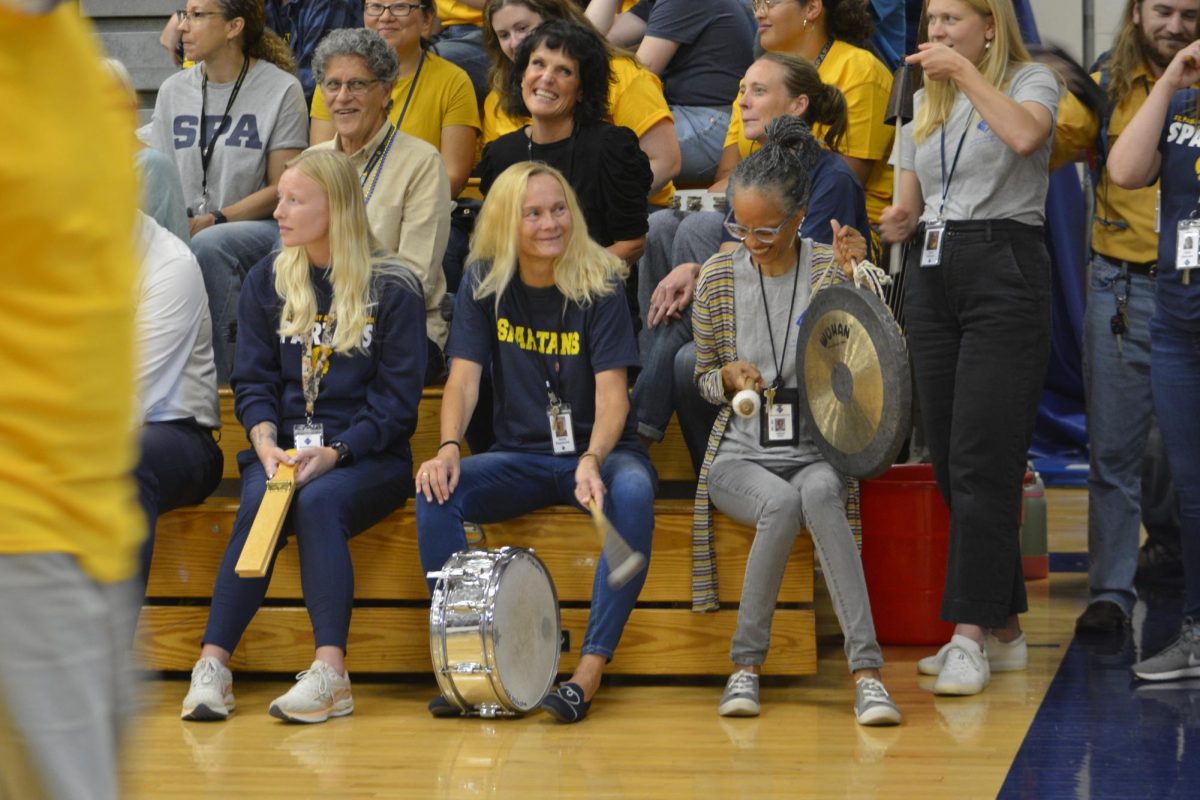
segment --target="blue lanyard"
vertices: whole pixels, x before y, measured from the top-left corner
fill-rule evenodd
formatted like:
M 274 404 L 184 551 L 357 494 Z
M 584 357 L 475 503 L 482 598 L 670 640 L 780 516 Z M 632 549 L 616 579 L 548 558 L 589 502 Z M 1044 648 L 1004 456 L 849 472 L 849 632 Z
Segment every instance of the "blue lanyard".
M 958 144 L 951 167 L 949 175 L 947 175 L 945 166 L 946 162 L 945 147 L 945 124 L 942 125 L 940 150 L 941 160 L 942 194 L 941 205 L 939 209 L 939 220 L 943 219 L 945 206 L 948 193 L 967 134 L 970 129 L 974 114 L 973 107 L 968 116 L 964 130 Z

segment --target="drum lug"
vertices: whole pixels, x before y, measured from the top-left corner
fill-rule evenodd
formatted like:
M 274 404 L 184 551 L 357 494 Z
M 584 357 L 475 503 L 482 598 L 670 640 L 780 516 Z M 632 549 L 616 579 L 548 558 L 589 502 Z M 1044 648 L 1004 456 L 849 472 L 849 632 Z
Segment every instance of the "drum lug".
M 453 665 L 448 671 L 454 673 L 472 674 L 477 673 L 488 673 L 488 668 L 481 664 L 473 662 L 464 662 L 464 663 Z

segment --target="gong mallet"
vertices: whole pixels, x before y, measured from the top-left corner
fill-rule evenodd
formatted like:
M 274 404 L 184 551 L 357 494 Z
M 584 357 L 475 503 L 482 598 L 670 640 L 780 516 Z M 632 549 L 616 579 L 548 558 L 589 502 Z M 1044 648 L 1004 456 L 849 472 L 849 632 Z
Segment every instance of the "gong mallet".
M 759 412 L 761 404 L 760 396 L 753 388 L 756 379 L 748 377 L 743 380 L 743 389 L 736 394 L 732 401 L 733 410 L 739 417 L 752 418 Z
M 274 476 L 267 481 L 266 489 L 234 571 L 242 578 L 258 578 L 265 577 L 277 544 L 281 529 L 295 491 L 295 466 L 280 462 Z M 296 455 L 296 450 L 289 450 L 287 455 Z
M 598 507 L 594 499 L 588 501 L 588 506 L 596 532 L 602 547 L 602 553 L 607 559 L 610 571 L 607 580 L 608 586 L 615 590 L 620 589 L 646 567 L 646 558 L 642 553 L 632 549 Z

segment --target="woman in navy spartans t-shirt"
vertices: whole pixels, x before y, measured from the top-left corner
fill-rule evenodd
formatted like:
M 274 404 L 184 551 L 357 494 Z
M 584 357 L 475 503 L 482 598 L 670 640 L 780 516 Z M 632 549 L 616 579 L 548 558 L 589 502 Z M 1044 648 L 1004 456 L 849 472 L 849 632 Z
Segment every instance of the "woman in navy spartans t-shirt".
M 418 540 L 423 570 L 438 571 L 452 554 L 468 546 L 462 522 L 498 523 L 546 506 L 567 503 L 583 508 L 595 500 L 632 548 L 650 557 L 656 476 L 628 413 L 627 369 L 638 365 L 633 326 L 620 284 L 628 267 L 589 238 L 575 194 L 560 172 L 542 163 L 520 162 L 502 172 L 487 195 L 478 223 L 446 350 L 451 366 L 442 401 L 440 446 L 436 457 L 422 464 L 416 475 Z M 542 706 L 561 722 L 578 722 L 586 713 L 644 582 L 644 571 L 617 590 L 608 586 L 608 560 L 602 556 L 597 565 L 589 620 L 578 667 L 570 680 L 548 696 Z M 482 372 L 489 366 L 495 389 L 494 420 L 496 443 L 489 451 L 460 460 L 460 441 L 476 405 Z M 458 711 L 440 696 L 429 705 L 435 716 L 455 715 Z

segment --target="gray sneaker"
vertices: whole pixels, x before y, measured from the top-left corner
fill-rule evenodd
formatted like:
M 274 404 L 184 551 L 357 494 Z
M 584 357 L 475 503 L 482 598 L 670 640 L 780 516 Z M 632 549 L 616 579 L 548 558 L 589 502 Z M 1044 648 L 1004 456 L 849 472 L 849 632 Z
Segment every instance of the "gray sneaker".
M 236 707 L 232 688 L 232 676 L 230 670 L 213 657 L 203 657 L 196 662 L 192 671 L 190 688 L 182 704 L 181 719 L 192 721 L 224 721 Z
M 898 725 L 901 720 L 901 713 L 880 680 L 872 678 L 862 678 L 856 682 L 855 714 L 859 725 L 870 726 Z
M 1131 669 L 1138 678 L 1151 681 L 1167 681 L 1200 676 L 1200 624 L 1189 617 L 1184 619 L 1179 636 L 1158 653 L 1133 665 Z
M 720 716 L 755 716 L 759 715 L 761 708 L 759 701 L 759 676 L 747 670 L 738 670 L 732 674 L 728 681 L 722 696 L 718 710 Z

